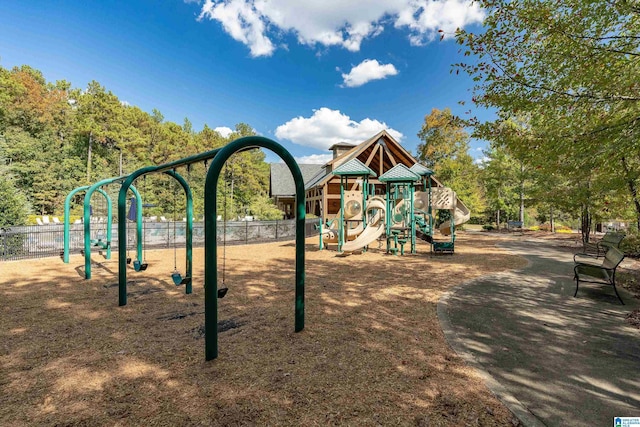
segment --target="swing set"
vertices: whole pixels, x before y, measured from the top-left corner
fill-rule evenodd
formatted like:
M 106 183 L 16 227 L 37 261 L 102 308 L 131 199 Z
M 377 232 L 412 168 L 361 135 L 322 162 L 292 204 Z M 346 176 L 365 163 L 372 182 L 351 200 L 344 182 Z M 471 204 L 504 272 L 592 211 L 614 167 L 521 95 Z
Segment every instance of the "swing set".
M 295 324 L 294 330 L 298 332 L 304 329 L 304 295 L 305 205 L 304 181 L 298 165 L 289 152 L 276 142 L 263 137 L 253 136 L 233 141 L 221 148 L 205 152 L 161 165 L 144 167 L 130 174 L 122 183 L 118 199 L 118 218 L 124 218 L 126 214 L 127 194 L 128 189 L 138 177 L 153 173 L 164 173 L 171 176 L 182 185 L 186 196 L 186 276 L 181 276 L 177 270 L 177 253 L 174 247 L 175 281 L 188 279 L 185 288 L 187 294 L 191 293 L 192 279 L 192 250 L 193 204 L 191 193 L 188 183 L 176 172 L 176 168 L 205 161 L 212 160 L 208 169 L 204 191 L 205 197 L 204 221 L 205 241 L 204 283 L 205 305 L 205 360 L 211 360 L 218 357 L 218 299 L 224 297 L 229 290 L 225 282 L 226 258 L 226 234 L 223 243 L 223 269 L 222 286 L 218 289 L 217 222 L 218 180 L 226 161 L 235 153 L 257 148 L 269 149 L 282 158 L 289 168 L 294 178 L 296 189 L 296 211 L 295 300 L 294 304 Z M 119 306 L 127 305 L 127 229 L 125 221 L 118 221 Z M 226 209 L 226 190 L 224 205 Z M 226 229 L 226 214 L 224 225 Z

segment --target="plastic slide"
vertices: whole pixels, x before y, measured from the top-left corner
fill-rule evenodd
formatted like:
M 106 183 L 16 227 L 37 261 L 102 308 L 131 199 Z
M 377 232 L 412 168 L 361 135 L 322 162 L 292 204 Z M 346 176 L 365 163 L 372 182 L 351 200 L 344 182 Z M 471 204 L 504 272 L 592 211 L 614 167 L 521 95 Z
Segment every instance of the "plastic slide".
M 384 219 L 385 215 L 385 200 L 379 197 L 373 197 L 367 201 L 367 205 L 366 207 L 367 213 L 371 210 L 377 210 L 377 213 L 368 222 L 368 226 L 355 238 L 357 239 L 345 243 L 342 247 L 342 252 L 353 252 L 361 249 L 377 240 L 385 231 L 385 223 Z
M 470 211 L 466 206 L 460 199 L 456 198 L 456 206 L 454 214 L 454 224 L 455 226 L 463 224 L 469 221 L 470 217 Z M 450 221 L 446 221 L 441 224 L 439 228 L 440 232 L 444 235 L 451 235 L 451 225 Z
M 323 230 L 322 240 L 325 244 L 330 243 L 338 243 L 338 230 L 336 229 L 330 228 Z M 351 240 L 360 234 L 364 230 L 363 223 L 360 221 L 356 227 L 346 229 L 347 236 L 347 240 Z

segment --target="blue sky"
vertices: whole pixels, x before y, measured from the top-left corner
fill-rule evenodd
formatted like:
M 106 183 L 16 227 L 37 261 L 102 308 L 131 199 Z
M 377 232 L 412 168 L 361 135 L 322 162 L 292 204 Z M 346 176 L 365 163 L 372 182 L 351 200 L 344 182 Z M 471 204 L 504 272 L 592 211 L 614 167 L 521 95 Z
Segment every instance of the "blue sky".
M 491 118 L 491 113 L 475 109 L 470 101 L 472 83 L 468 77 L 451 73 L 451 64 L 463 60 L 452 37 L 439 42 L 438 28 L 450 33 L 458 26 L 477 29 L 482 17 L 480 10 L 468 7 L 464 0 L 371 0 L 367 2 L 346 0 L 226 0 L 102 1 L 96 2 L 3 0 L 0 4 L 0 65 L 6 68 L 26 64 L 40 70 L 48 81 L 65 79 L 81 89 L 94 79 L 120 98 L 149 112 L 156 107 L 167 120 L 181 124 L 186 116 L 199 131 L 205 123 L 211 128 L 233 128 L 236 123 L 247 122 L 260 134 L 281 142 L 296 158 L 306 162 L 327 160 L 327 148 L 336 141 L 360 142 L 384 127 L 397 135 L 402 145 L 414 154 L 419 141 L 416 135 L 430 109 L 450 107 L 454 113 L 467 118 L 468 109 L 481 119 Z M 470 154 L 481 158 L 482 141 L 472 141 Z

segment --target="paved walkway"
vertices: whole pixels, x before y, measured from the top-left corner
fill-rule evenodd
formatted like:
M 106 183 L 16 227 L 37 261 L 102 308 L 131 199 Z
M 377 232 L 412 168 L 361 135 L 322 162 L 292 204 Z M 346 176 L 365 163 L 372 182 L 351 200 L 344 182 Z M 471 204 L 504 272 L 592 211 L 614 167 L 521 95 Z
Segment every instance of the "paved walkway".
M 612 426 L 614 416 L 640 416 L 640 331 L 625 323 L 625 315 L 640 306 L 640 302 L 623 290 L 619 290 L 626 306 L 620 305 L 611 288 L 593 284 L 580 284 L 577 298 L 573 297 L 574 290 L 572 254 L 543 241 L 518 237 L 505 239 L 499 245 L 528 259 L 529 265 L 520 271 L 497 274 L 461 285 L 441 300 L 438 306 L 438 314 L 448 341 L 457 352 L 480 371 L 490 388 L 520 419 L 525 426 Z

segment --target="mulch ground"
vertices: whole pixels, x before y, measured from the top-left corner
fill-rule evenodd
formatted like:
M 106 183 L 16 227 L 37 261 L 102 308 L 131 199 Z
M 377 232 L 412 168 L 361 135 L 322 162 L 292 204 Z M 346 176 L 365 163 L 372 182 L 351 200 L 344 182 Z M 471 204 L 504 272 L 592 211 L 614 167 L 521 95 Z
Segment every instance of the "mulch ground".
M 128 306 L 118 307 L 117 262 L 94 255 L 93 280 L 83 280 L 83 257 L 72 256 L 70 265 L 55 258 L 2 263 L 0 286 L 0 426 L 29 425 L 91 426 L 168 425 L 297 425 L 417 426 L 460 425 L 471 426 L 518 425 L 510 412 L 491 394 L 477 375 L 447 345 L 436 316 L 436 303 L 453 286 L 482 275 L 525 266 L 525 261 L 496 248 L 490 234 L 459 234 L 455 256 L 429 256 L 427 245 L 418 245 L 419 255 L 395 257 L 374 249 L 364 254 L 339 257 L 332 251 L 318 251 L 316 238 L 307 240 L 306 265 L 306 329 L 294 334 L 294 244 L 289 242 L 226 247 L 226 280 L 230 292 L 219 303 L 219 359 L 204 361 L 203 249 L 194 250 L 194 292 L 190 296 L 172 283 L 173 250 L 149 251 L 149 270 L 129 273 Z

